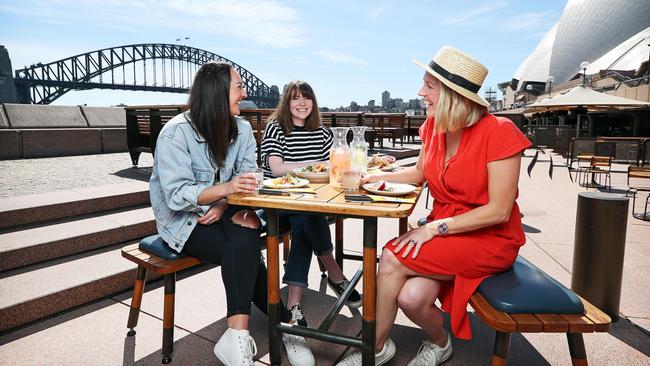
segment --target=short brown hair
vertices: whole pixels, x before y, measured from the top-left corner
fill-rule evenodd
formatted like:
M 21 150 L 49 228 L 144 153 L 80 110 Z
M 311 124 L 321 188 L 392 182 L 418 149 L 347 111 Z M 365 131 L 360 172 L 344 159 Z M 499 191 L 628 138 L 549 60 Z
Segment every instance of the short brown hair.
M 312 88 L 307 82 L 299 80 L 295 80 L 288 83 L 285 88 L 281 99 L 276 108 L 270 116 L 268 121 L 277 121 L 280 125 L 285 135 L 291 134 L 293 127 L 292 117 L 290 107 L 290 103 L 293 97 L 300 93 L 304 98 L 311 99 L 313 104 L 312 111 L 305 121 L 305 129 L 310 131 L 318 129 L 321 125 L 320 113 L 314 92 Z

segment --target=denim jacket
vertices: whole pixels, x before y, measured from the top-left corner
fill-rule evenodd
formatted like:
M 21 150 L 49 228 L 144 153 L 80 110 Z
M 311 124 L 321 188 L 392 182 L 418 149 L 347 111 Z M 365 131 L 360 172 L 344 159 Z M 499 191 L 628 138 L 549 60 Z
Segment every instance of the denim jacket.
M 156 221 L 158 233 L 169 246 L 180 253 L 186 241 L 197 224 L 197 218 L 208 211 L 210 206 L 202 206 L 198 204 L 198 197 L 205 189 L 213 185 L 217 171 L 221 183 L 226 183 L 234 176 L 256 168 L 256 143 L 249 122 L 237 116 L 238 135 L 236 141 L 229 146 L 223 167 L 217 168 L 215 163 L 210 159 L 206 140 L 196 132 L 189 123 L 189 114 L 180 114 L 171 119 L 162 129 L 157 140 L 152 173 L 150 180 L 150 198 Z

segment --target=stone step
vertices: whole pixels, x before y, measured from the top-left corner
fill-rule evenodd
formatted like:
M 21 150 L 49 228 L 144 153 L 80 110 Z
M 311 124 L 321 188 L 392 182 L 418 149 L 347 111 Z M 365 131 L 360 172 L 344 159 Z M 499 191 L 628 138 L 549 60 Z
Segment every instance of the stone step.
M 0 232 L 0 272 L 24 266 L 91 250 L 151 235 L 156 232 L 154 216 L 151 207 L 128 208 L 117 211 L 95 213 L 70 219 L 14 229 L 10 229 Z
M 74 216 L 129 207 L 149 204 L 148 182 L 139 181 L 95 187 L 82 188 L 38 194 L 4 198 L 0 199 L 0 229 L 13 227 L 66 218 Z
M 37 320 L 92 301 L 110 296 L 133 286 L 136 266 L 135 264 L 121 257 L 120 250 L 127 242 L 69 257 L 61 258 L 0 274 L 0 332 Z

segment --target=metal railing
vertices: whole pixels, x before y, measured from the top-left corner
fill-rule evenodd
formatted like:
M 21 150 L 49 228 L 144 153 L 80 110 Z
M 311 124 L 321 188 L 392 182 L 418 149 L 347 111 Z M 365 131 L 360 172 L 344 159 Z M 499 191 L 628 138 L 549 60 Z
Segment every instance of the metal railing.
M 614 162 L 621 163 L 627 163 L 642 166 L 650 163 L 650 137 L 632 137 L 628 138 L 622 137 L 598 137 L 594 138 L 589 137 L 585 138 L 572 138 L 569 144 L 566 163 L 568 167 L 572 167 L 572 164 L 577 161 L 578 155 L 592 155 L 612 157 Z

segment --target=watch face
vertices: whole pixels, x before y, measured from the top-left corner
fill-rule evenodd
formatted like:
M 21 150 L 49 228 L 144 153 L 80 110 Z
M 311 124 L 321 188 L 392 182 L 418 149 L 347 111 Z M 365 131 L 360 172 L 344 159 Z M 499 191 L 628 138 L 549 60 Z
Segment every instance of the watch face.
M 438 230 L 440 235 L 442 235 L 447 234 L 449 230 L 447 225 L 446 222 L 441 222 L 438 226 Z

